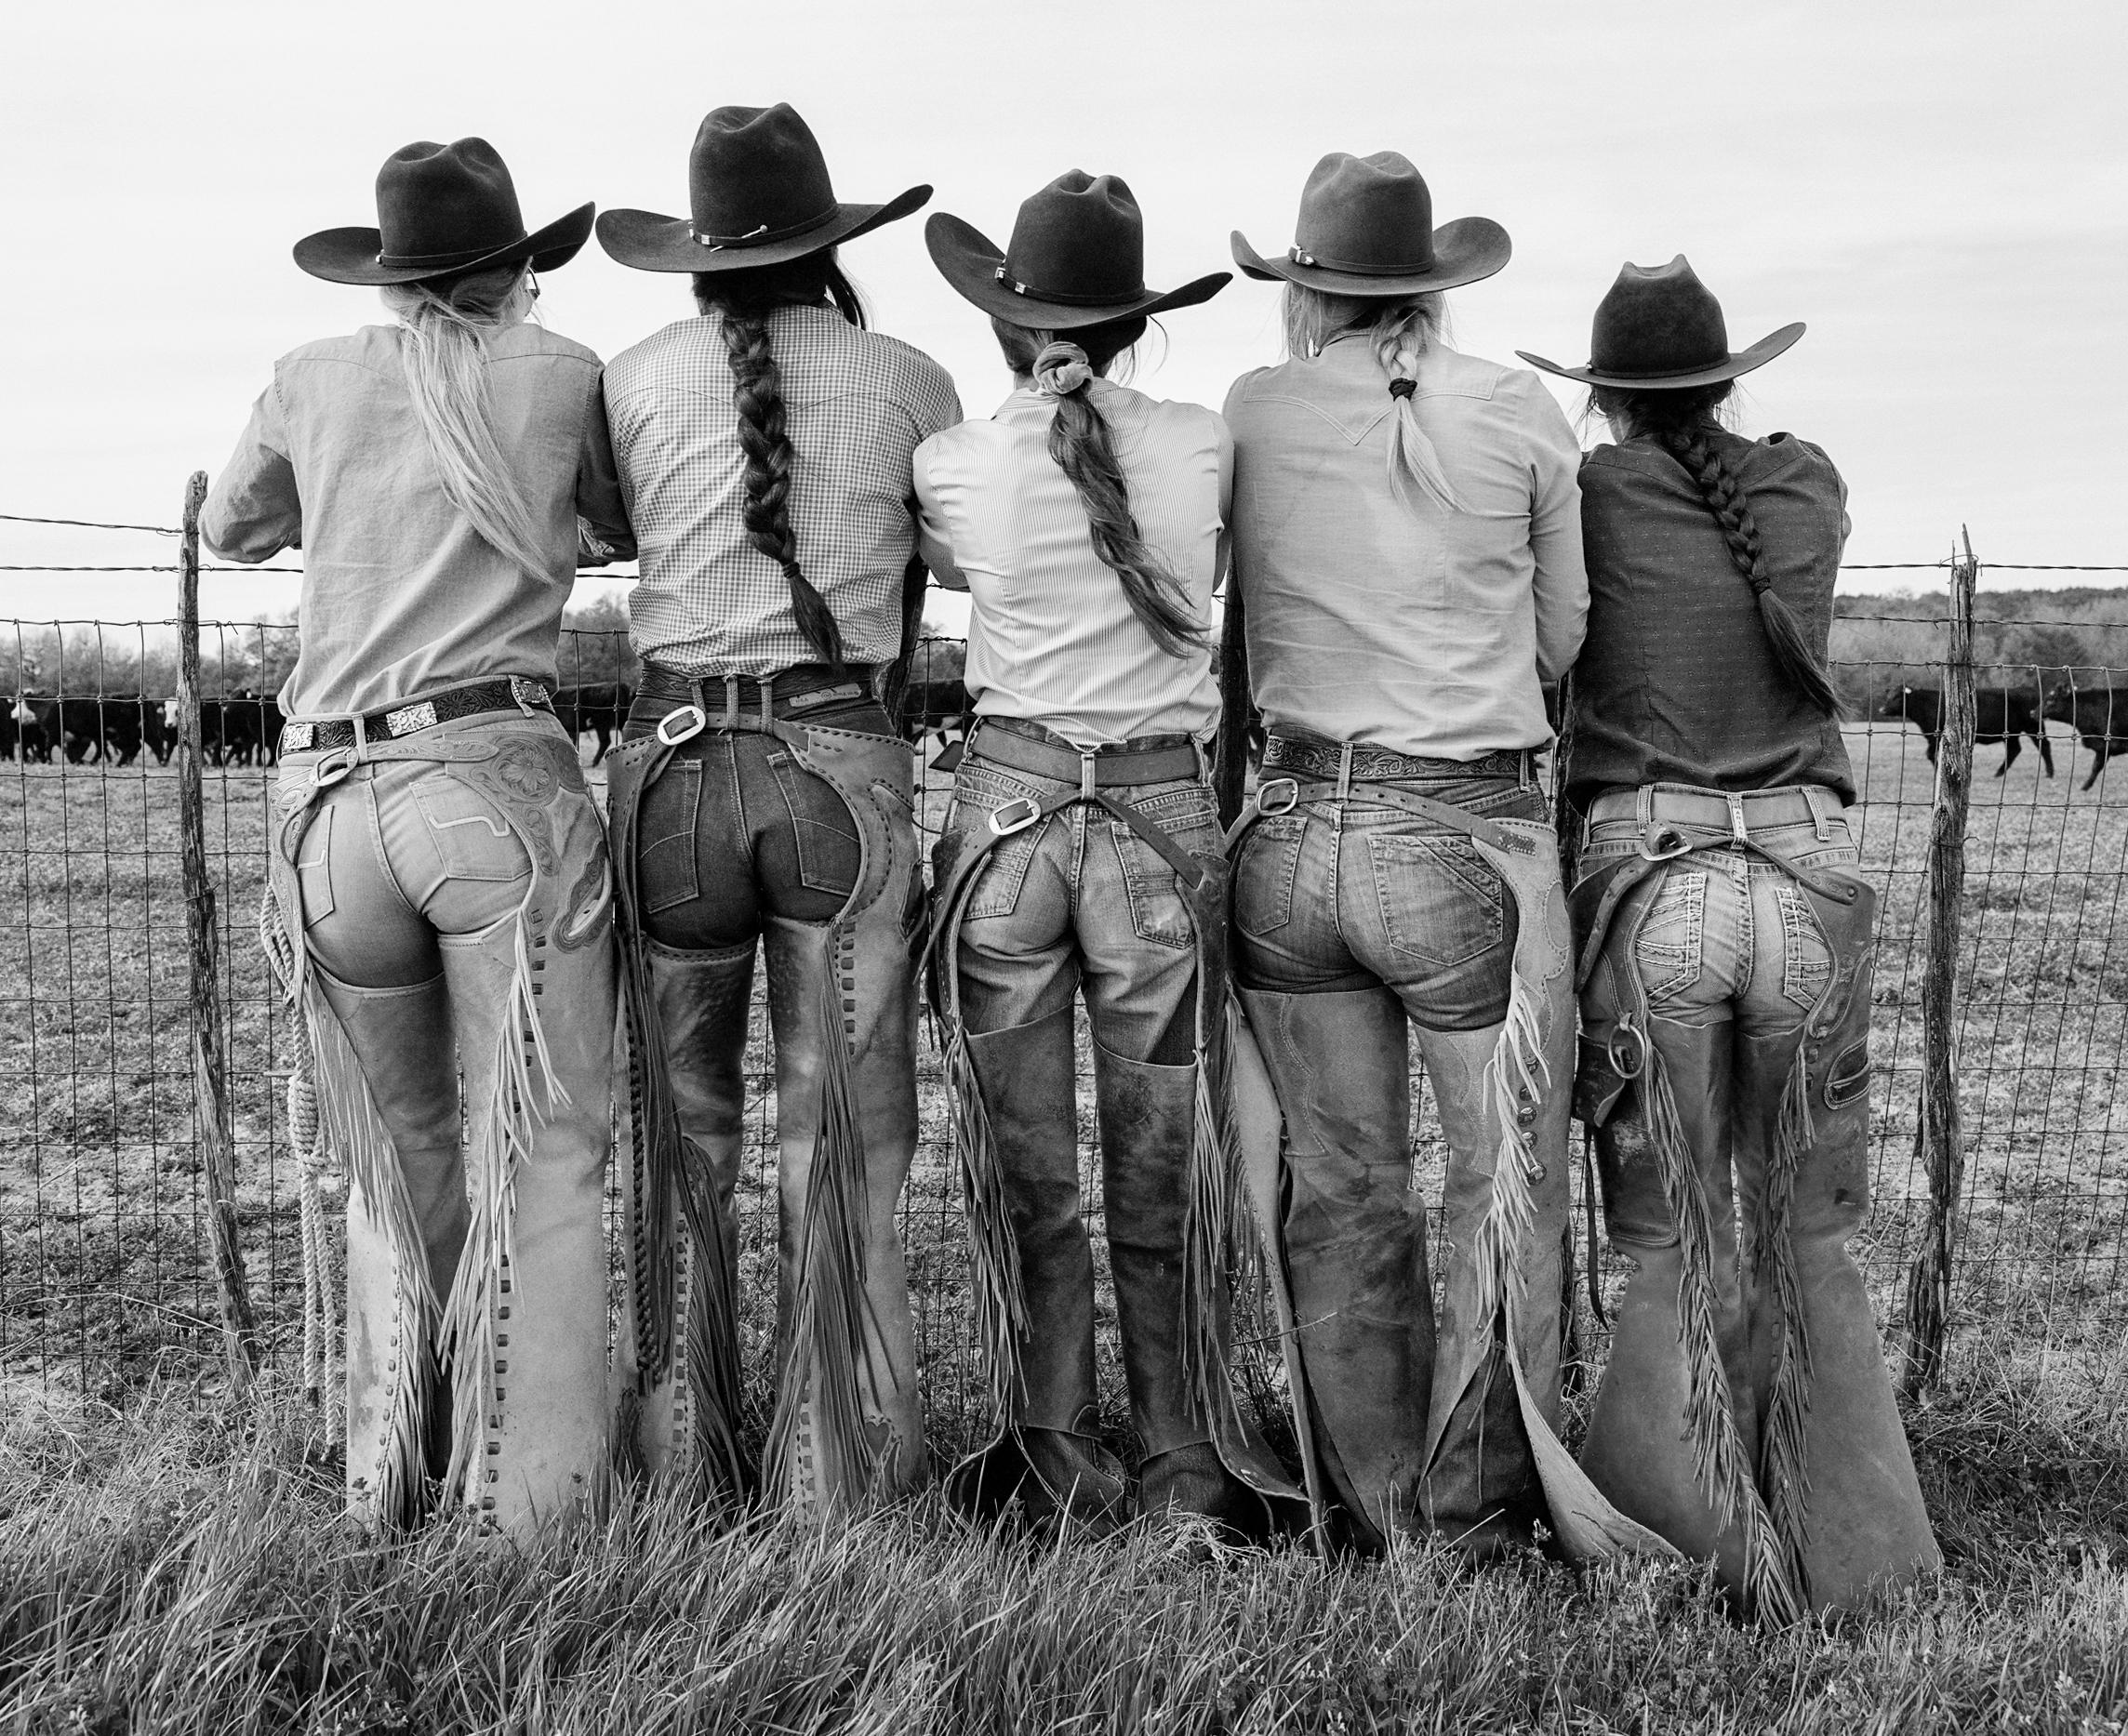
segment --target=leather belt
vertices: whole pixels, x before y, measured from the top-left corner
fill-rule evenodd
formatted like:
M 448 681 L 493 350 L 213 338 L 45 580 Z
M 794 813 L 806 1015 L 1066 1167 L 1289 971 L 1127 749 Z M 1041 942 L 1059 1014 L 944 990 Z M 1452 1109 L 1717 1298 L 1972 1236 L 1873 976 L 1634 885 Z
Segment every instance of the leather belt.
M 873 697 L 875 665 L 800 665 L 765 677 L 709 675 L 698 678 L 653 662 L 644 667 L 629 722 L 652 722 L 661 742 L 673 747 L 709 730 L 772 732 L 772 723 L 827 705 Z
M 1203 778 L 1205 769 L 1201 749 L 1187 736 L 1154 736 L 1135 744 L 1095 749 L 1080 749 L 1060 742 L 1055 745 L 979 721 L 966 747 L 967 757 L 1059 783 L 1077 785 L 1084 794 L 1098 788 L 1128 788 Z
M 444 723 L 484 713 L 512 711 L 553 713 L 549 691 L 541 682 L 515 676 L 446 689 L 395 707 L 379 709 L 355 717 L 295 720 L 285 724 L 280 736 L 281 754 L 349 749 L 371 738 L 401 738 Z
M 1276 771 L 1292 775 L 1385 782 L 1464 776 L 1504 777 L 1528 782 L 1528 752 L 1521 749 L 1497 749 L 1470 762 L 1412 756 L 1376 747 L 1273 735 L 1268 738 L 1261 767 L 1265 773 Z
M 1814 827 L 1821 840 L 1829 837 L 1828 822 L 1843 816 L 1844 804 L 1835 791 L 1822 786 L 1793 786 L 1761 791 L 1729 792 L 1684 785 L 1657 784 L 1633 788 L 1616 788 L 1600 795 L 1588 809 L 1589 826 L 1629 819 L 1641 828 L 1643 852 L 1656 857 L 1682 854 L 1700 846 L 1684 838 L 1681 828 L 1726 836 L 1730 842 L 1746 843 L 1753 832 L 1803 825 Z

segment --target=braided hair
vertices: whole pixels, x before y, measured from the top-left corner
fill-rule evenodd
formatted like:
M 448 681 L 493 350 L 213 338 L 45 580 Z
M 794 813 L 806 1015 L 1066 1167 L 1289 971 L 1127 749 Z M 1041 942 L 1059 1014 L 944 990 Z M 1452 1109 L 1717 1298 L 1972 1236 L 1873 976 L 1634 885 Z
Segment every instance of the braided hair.
M 1140 316 L 1103 323 L 1061 333 L 1016 326 L 993 318 L 991 325 L 1005 359 L 1017 377 L 1042 374 L 1055 386 L 1056 411 L 1047 436 L 1047 452 L 1073 484 L 1087 516 L 1094 552 L 1118 576 L 1133 615 L 1164 653 L 1178 657 L 1208 649 L 1209 629 L 1191 610 L 1184 586 L 1145 539 L 1130 506 L 1127 484 L 1114 450 L 1111 431 L 1085 391 L 1092 378 L 1102 375 L 1144 335 L 1148 321 Z M 1043 359 L 1053 344 L 1075 352 L 1051 368 Z
M 1722 532 L 1733 563 L 1749 585 L 1775 659 L 1788 679 L 1811 703 L 1829 716 L 1838 717 L 1841 704 L 1822 656 L 1811 647 L 1793 611 L 1772 589 L 1760 533 L 1747 494 L 1722 458 L 1712 437 L 1722 430 L 1717 412 L 1734 392 L 1734 380 L 1705 387 L 1637 391 L 1598 386 L 1592 392 L 1592 408 L 1636 434 L 1652 438 L 1674 457 L 1695 483 Z
M 1442 337 L 1447 322 L 1445 295 L 1437 291 L 1389 298 L 1349 296 L 1288 282 L 1283 291 L 1283 320 L 1288 354 L 1297 357 L 1318 356 L 1331 340 L 1349 332 L 1363 332 L 1384 375 L 1394 407 L 1387 450 L 1388 481 L 1393 495 L 1407 510 L 1419 514 L 1421 495 L 1447 512 L 1462 510 L 1433 444 L 1421 424 L 1414 401 L 1418 367 L 1430 342 Z
M 797 626 L 821 662 L 838 668 L 845 662 L 841 631 L 825 598 L 804 574 L 790 517 L 789 496 L 794 453 L 787 431 L 779 368 L 770 341 L 769 316 L 778 306 L 831 304 L 850 323 L 861 328 L 867 324 L 861 301 L 830 249 L 793 261 L 725 272 L 695 273 L 692 282 L 699 311 L 719 313 L 732 376 L 738 437 L 746 461 L 744 522 L 752 546 L 782 568 Z

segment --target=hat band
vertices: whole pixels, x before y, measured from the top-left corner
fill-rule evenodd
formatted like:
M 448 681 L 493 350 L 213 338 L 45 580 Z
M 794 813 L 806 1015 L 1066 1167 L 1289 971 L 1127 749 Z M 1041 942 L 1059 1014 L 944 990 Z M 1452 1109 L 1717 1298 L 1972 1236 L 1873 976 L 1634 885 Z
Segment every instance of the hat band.
M 448 253 L 423 255 L 406 255 L 379 252 L 375 260 L 379 266 L 389 270 L 439 270 L 473 263 L 522 243 L 529 237 L 523 230 L 511 240 Z
M 742 249 L 775 244 L 825 226 L 835 219 L 842 208 L 839 204 L 831 204 L 825 211 L 793 225 L 778 230 L 772 230 L 765 223 L 743 234 L 734 236 L 708 234 L 698 230 L 690 222 L 688 234 L 699 245 L 712 250 Z
M 1007 263 L 1002 260 L 994 269 L 993 279 L 1016 295 L 1033 300 L 1066 306 L 1084 307 L 1123 306 L 1145 298 L 1149 293 L 1142 280 L 1133 288 L 1089 295 L 1055 291 L 1018 281 L 1009 274 Z
M 1724 365 L 1734 358 L 1724 351 L 1704 360 L 1672 363 L 1652 368 L 1631 368 L 1592 360 L 1589 364 L 1587 371 L 1632 379 L 1658 379 Z
M 1308 251 L 1297 244 L 1288 250 L 1288 261 L 1300 265 L 1367 276 L 1406 276 L 1424 273 L 1436 269 L 1436 260 L 1430 256 L 1422 261 L 1382 264 L 1344 260 Z

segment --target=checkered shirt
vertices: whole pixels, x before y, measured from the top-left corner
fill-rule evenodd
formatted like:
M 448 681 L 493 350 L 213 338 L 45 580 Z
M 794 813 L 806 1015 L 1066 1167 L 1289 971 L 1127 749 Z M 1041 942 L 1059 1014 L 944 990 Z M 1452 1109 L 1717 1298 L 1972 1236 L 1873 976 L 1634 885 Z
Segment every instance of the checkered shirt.
M 751 543 L 744 524 L 745 465 L 720 318 L 713 314 L 677 322 L 607 363 L 604 387 L 623 492 L 638 540 L 642 578 L 630 599 L 632 637 L 638 655 L 690 675 L 767 675 L 818 657 L 797 624 L 782 568 Z M 793 453 L 788 507 L 801 568 L 832 610 L 851 662 L 890 661 L 900 651 L 902 576 L 915 544 L 911 457 L 924 439 L 963 419 L 951 377 L 925 354 L 897 339 L 854 326 L 828 307 L 780 307 L 769 318 Z

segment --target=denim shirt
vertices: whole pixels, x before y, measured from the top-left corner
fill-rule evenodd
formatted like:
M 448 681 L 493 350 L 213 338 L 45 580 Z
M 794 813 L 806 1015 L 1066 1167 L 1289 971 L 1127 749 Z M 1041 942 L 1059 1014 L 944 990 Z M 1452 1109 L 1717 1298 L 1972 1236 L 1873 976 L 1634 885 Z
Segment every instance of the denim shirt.
M 1576 471 L 1581 452 L 1561 409 L 1534 374 L 1463 355 L 1433 339 L 1419 361 L 1414 405 L 1462 509 L 1403 504 L 1390 489 L 1387 457 L 1396 399 L 1364 336 L 1335 338 L 1320 354 L 1244 375 L 1231 389 L 1224 413 L 1234 443 L 1233 568 L 1244 604 L 1253 695 L 1270 727 L 1429 757 L 1470 762 L 1496 749 L 1540 749 L 1550 740 L 1539 682 L 1563 671 L 1579 649 L 1587 607 Z
M 1606 788 L 1671 782 L 1736 792 L 1815 783 L 1852 802 L 1855 785 L 1839 727 L 1793 686 L 1776 662 L 1750 586 L 1731 557 L 1722 530 L 1684 467 L 1651 440 L 1594 448 L 1582 470 L 1582 513 L 1591 595 L 1588 637 L 1575 671 L 1566 775 L 1569 801 L 1582 812 Z M 1848 527 L 1845 483 L 1822 449 L 1783 432 L 1754 443 L 1723 431 L 1713 442 L 1749 504 L 1774 593 L 1789 605 L 1821 657 L 1828 648 L 1835 579 Z
M 488 379 L 495 434 L 549 557 L 545 572 L 529 575 L 484 540 L 444 492 L 404 376 L 398 326 L 375 326 L 306 345 L 282 359 L 201 513 L 204 542 L 219 557 L 251 564 L 295 547 L 304 550 L 299 657 L 279 697 L 289 716 L 344 715 L 384 708 L 446 686 L 517 674 L 555 685 L 560 623 L 579 559 L 579 518 L 598 545 L 583 555 L 584 565 L 634 555 L 599 395 L 600 359 L 587 348 L 525 321 L 490 338 Z

